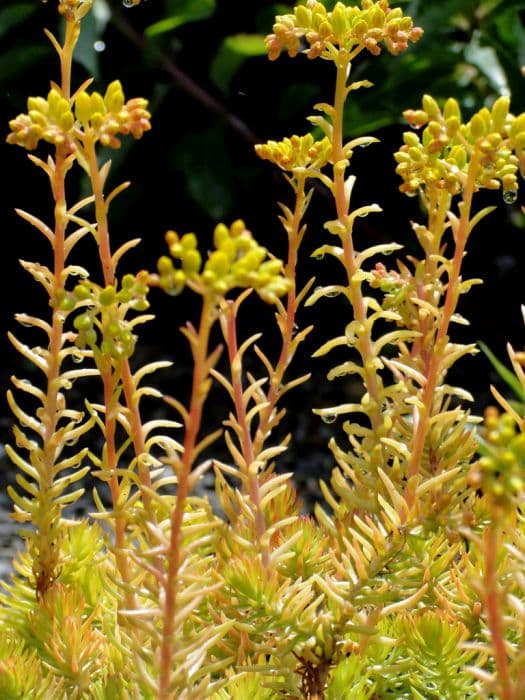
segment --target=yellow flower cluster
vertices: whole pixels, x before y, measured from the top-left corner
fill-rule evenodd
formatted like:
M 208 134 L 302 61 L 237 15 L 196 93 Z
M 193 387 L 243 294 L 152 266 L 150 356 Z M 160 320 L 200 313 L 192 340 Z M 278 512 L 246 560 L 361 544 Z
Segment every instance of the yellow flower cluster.
M 425 94 L 421 110 L 407 110 L 404 114 L 409 124 L 415 128 L 424 128 L 421 139 L 414 132 L 406 132 L 403 136 L 404 144 L 394 156 L 398 164 L 396 171 L 404 180 L 399 189 L 408 195 L 415 195 L 420 188 L 436 188 L 446 190 L 452 194 L 459 193 L 463 187 L 467 172 L 474 156 L 479 166 L 475 174 L 476 186 L 491 189 L 503 189 L 505 201 L 513 202 L 517 195 L 517 173 L 519 165 L 525 163 L 525 114 L 517 117 L 509 113 L 510 98 L 504 96 L 497 99 L 490 110 L 485 107 L 472 116 L 464 125 L 457 101 L 451 98 L 447 100 L 442 110 L 431 96 Z
M 178 294 L 189 282 L 196 290 L 222 297 L 235 287 L 252 288 L 267 302 L 272 303 L 289 290 L 290 282 L 283 274 L 283 261 L 273 258 L 268 258 L 268 251 L 256 242 L 242 220 L 237 220 L 229 228 L 222 223 L 217 225 L 214 231 L 214 242 L 215 248 L 209 255 L 203 267 L 201 256 L 197 248 L 197 239 L 194 233 L 187 233 L 180 237 L 172 230 L 165 235 L 171 257 L 163 256 L 158 260 L 159 286 L 171 294 Z M 181 268 L 174 267 L 172 258 L 181 262 Z
M 120 81 L 116 80 L 109 84 L 103 98 L 99 93 L 94 92 L 90 95 L 83 91 L 78 94 L 75 100 L 75 115 L 85 130 L 93 129 L 102 145 L 116 148 L 120 147 L 120 141 L 116 138 L 117 134 L 127 135 L 131 133 L 136 139 L 140 139 L 144 132 L 150 129 L 150 114 L 146 109 L 148 102 L 143 98 L 134 98 L 126 102 Z
M 332 11 L 328 11 L 323 3 L 316 0 L 308 0 L 307 4 L 295 6 L 293 14 L 277 16 L 272 33 L 265 39 L 270 60 L 275 60 L 284 49 L 292 58 L 301 51 L 303 39 L 309 45 L 305 52 L 310 59 L 320 56 L 324 58 L 335 59 L 339 50 L 344 50 L 350 53 L 365 49 L 377 56 L 381 51 L 381 41 L 389 52 L 396 55 L 407 49 L 409 41 L 415 42 L 423 35 L 423 29 L 414 26 L 411 18 L 403 15 L 401 8 L 390 8 L 388 0 L 362 0 L 361 8 L 354 6 L 347 7 L 343 2 L 337 2 Z
M 257 144 L 255 148 L 257 155 L 262 159 L 270 161 L 282 169 L 288 171 L 296 171 L 300 169 L 321 168 L 330 160 L 332 147 L 329 139 L 326 137 L 319 141 L 315 141 L 311 133 L 303 136 L 294 135 L 290 138 L 285 138 L 279 142 L 271 140 L 264 144 Z
M 41 139 L 57 146 L 63 146 L 72 153 L 77 147 L 77 142 L 90 131 L 102 145 L 117 148 L 121 145 L 117 134 L 126 135 L 131 134 L 137 139 L 150 129 L 150 115 L 147 109 L 147 100 L 140 98 L 134 98 L 126 102 L 120 81 L 113 81 L 108 87 L 103 98 L 99 93 L 95 92 L 90 95 L 83 90 L 75 97 L 75 114 L 73 114 L 70 102 L 62 96 L 56 88 L 51 89 L 46 100 L 41 97 L 28 98 L 28 113 L 19 115 L 9 123 L 11 131 L 6 142 L 22 146 L 29 150 L 35 149 Z
M 484 493 L 490 495 L 499 506 L 510 505 L 516 496 L 522 494 L 525 487 L 525 434 L 517 431 L 515 420 L 507 413 L 500 414 L 496 407 L 489 407 L 485 412 L 483 432 L 481 436 L 485 447 L 484 454 L 471 470 L 470 481 L 473 486 L 482 489 Z
M 49 91 L 47 99 L 40 97 L 29 97 L 27 103 L 28 113 L 19 115 L 8 123 L 12 132 L 7 136 L 7 142 L 22 146 L 29 150 L 35 149 L 39 141 L 43 140 L 56 146 L 68 145 L 68 150 L 74 150 L 74 142 L 72 130 L 75 121 L 69 102 L 54 88 Z

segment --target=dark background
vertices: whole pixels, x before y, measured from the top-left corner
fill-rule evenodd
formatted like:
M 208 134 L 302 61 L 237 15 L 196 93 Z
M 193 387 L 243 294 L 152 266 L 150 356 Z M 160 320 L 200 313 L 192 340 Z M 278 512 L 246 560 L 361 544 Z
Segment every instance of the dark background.
M 94 88 L 103 92 L 108 82 L 119 77 L 128 98 L 139 95 L 149 98 L 153 128 L 140 142 L 126 141 L 120 151 L 109 154 L 113 161 L 110 185 L 129 179 L 133 185 L 115 201 L 111 211 L 113 248 L 132 237 L 142 237 L 141 247 L 128 254 L 121 270 L 154 269 L 159 255 L 165 253 L 163 238 L 167 228 L 197 231 L 203 252 L 209 247 L 215 223 L 243 218 L 258 240 L 280 256 L 285 254 L 285 237 L 277 218 L 277 200 L 290 204 L 291 189 L 271 165 L 258 161 L 253 143 L 308 131 L 312 103 L 331 99 L 334 78 L 331 64 L 300 57 L 269 62 L 265 56 L 229 50 L 227 38 L 238 34 L 263 35 L 271 30 L 273 15 L 289 11 L 286 3 L 222 0 L 150 0 L 131 10 L 116 2 L 96 0 L 101 12 L 87 24 L 74 76 L 75 86 L 91 74 L 95 76 Z M 354 68 L 354 79 L 370 78 L 377 87 L 355 93 L 347 113 L 347 137 L 370 133 L 382 142 L 356 152 L 351 167 L 358 177 L 353 204 L 378 203 L 385 211 L 359 221 L 357 248 L 394 239 L 417 255 L 409 221 L 423 220 L 417 201 L 400 195 L 393 154 L 401 144 L 403 109 L 419 107 L 422 93 L 430 92 L 437 98 L 458 97 L 466 116 L 509 89 L 515 114 L 525 109 L 521 65 L 525 63 L 525 31 L 522 24 L 525 2 L 452 0 L 436 3 L 416 1 L 399 3 L 426 30 L 423 39 L 402 56 L 359 57 Z M 35 378 L 33 370 L 12 350 L 5 333 L 10 329 L 26 342 L 36 342 L 12 318 L 17 311 L 47 315 L 46 303 L 39 288 L 16 263 L 19 258 L 49 262 L 49 249 L 40 235 L 17 217 L 13 209 L 20 206 L 50 222 L 52 213 L 46 177 L 27 160 L 23 150 L 0 142 L 3 177 L 0 192 L 0 230 L 3 238 L 0 284 L 0 381 L 1 385 L 0 422 L 3 440 L 9 440 L 10 415 L 4 397 L 10 374 Z M 457 327 L 456 341 L 483 340 L 504 361 L 507 341 L 523 346 L 522 295 L 524 222 L 520 207 L 525 201 L 522 191 L 515 206 L 503 205 L 500 193 L 481 193 L 476 205 L 498 204 L 498 209 L 474 232 L 465 266 L 465 277 L 482 277 L 485 281 L 461 301 L 460 312 L 472 322 L 470 328 Z M 55 0 L 42 5 L 32 0 L 0 9 L 0 120 L 7 135 L 9 119 L 26 110 L 27 95 L 47 95 L 50 79 L 58 80 L 58 62 L 43 33 L 43 26 L 59 32 Z M 283 461 L 284 466 L 321 474 L 333 463 L 325 443 L 331 429 L 310 413 L 312 408 L 350 400 L 357 387 L 345 379 L 332 385 L 324 378 L 331 358 L 315 361 L 313 380 L 290 396 L 291 408 L 285 427 L 297 435 L 297 446 Z M 157 318 L 142 329 L 137 363 L 165 357 L 175 361 L 174 369 L 162 372 L 152 381 L 164 391 L 185 397 L 190 369 L 186 346 L 177 328 L 198 312 L 197 300 L 187 293 L 172 300 L 153 290 L 151 300 Z M 351 316 L 340 300 L 324 300 L 300 313 L 298 325 L 316 324 L 291 373 L 311 370 L 310 354 L 326 339 L 341 332 Z M 321 189 L 314 200 L 299 273 L 302 282 L 315 274 L 318 284 L 338 279 L 341 272 L 327 261 L 311 261 L 307 255 L 327 238 L 321 223 L 332 217 L 333 204 Z M 476 394 L 475 413 L 491 401 L 489 385 L 499 379 L 483 354 L 461 360 L 451 378 Z M 248 305 L 241 325 L 246 335 L 262 328 L 265 334 L 261 342 L 271 353 L 272 311 L 256 304 Z M 207 420 L 217 425 L 227 405 L 220 390 L 215 390 L 208 407 Z M 82 176 L 69 178 L 71 203 L 86 190 Z M 188 19 L 172 30 L 155 23 L 175 17 Z M 80 251 L 86 267 L 93 253 L 87 242 Z M 104 51 L 93 50 L 99 40 L 105 43 Z

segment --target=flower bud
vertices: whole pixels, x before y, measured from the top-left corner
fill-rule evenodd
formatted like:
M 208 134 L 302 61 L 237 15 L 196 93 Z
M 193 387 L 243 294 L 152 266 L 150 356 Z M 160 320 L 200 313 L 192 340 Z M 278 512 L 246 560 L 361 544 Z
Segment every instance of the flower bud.
M 474 114 L 469 124 L 470 128 L 470 132 L 473 140 L 477 141 L 485 136 L 486 132 L 486 126 L 484 121 L 478 112 L 477 114 Z
M 116 293 L 115 289 L 113 285 L 108 285 L 99 293 L 99 301 L 100 305 L 106 307 L 112 305 L 115 301 L 116 297 Z
M 491 113 L 492 127 L 493 130 L 501 133 L 504 129 L 510 106 L 510 100 L 508 96 L 502 96 L 495 101 L 492 107 Z
M 198 273 L 201 267 L 202 259 L 200 254 L 198 250 L 187 250 L 182 259 L 182 264 L 184 272 L 189 276 L 192 276 Z
M 108 110 L 116 114 L 121 111 L 125 103 L 125 99 L 122 86 L 119 80 L 115 80 L 110 83 L 107 88 L 104 97 L 104 102 Z
M 426 93 L 423 97 L 422 102 L 423 109 L 428 115 L 431 119 L 435 119 L 440 116 L 440 110 L 436 100 L 431 96 Z
M 443 118 L 446 120 L 452 117 L 456 117 L 460 123 L 461 121 L 461 113 L 458 102 L 453 98 L 449 98 L 445 103 L 443 110 Z
M 230 233 L 228 228 L 224 223 L 219 223 L 214 230 L 214 244 L 216 248 L 222 247 L 220 246 L 225 240 L 229 239 Z

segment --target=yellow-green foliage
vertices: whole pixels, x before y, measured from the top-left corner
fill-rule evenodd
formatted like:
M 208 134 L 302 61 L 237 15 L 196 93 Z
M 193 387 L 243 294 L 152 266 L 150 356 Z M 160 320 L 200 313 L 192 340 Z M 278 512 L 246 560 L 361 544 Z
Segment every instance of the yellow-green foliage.
M 14 573 L 0 595 L 0 694 L 1 698 L 216 700 L 298 698 L 335 700 L 525 698 L 525 541 L 523 508 L 525 420 L 516 406 L 495 392 L 503 413 L 489 408 L 483 428 L 468 409 L 469 393 L 447 382 L 450 367 L 477 346 L 454 341 L 454 324 L 465 323 L 458 310 L 460 299 L 479 280 L 463 278 L 462 264 L 473 228 L 492 210 L 473 207 L 479 189 L 501 189 L 506 203 L 514 203 L 525 158 L 525 115 L 513 115 L 510 98 L 503 96 L 465 121 L 454 98 L 441 104 L 428 94 L 405 118 L 422 132 L 407 131 L 396 157 L 401 193 L 419 197 L 423 219 L 412 224 L 419 251 L 407 257 L 395 241 L 355 250 L 353 234 L 361 218 L 381 210 L 375 202 L 353 209 L 353 150 L 376 140 L 366 136 L 344 141 L 344 105 L 356 89 L 372 87 L 368 81 L 348 82 L 360 52 L 399 54 L 422 37 L 422 29 L 386 0 L 364 0 L 356 7 L 337 1 L 330 12 L 318 0 L 310 0 L 277 17 L 267 43 L 270 60 L 283 53 L 325 59 L 327 80 L 335 77 L 333 102 L 314 105 L 313 132 L 256 146 L 257 156 L 279 167 L 291 188 L 291 202 L 279 206 L 289 249 L 284 263 L 259 243 L 242 219 L 215 226 L 213 250 L 205 254 L 195 233 L 166 233 L 168 253 L 160 256 L 156 271 L 116 272 L 126 252 L 140 242 L 132 239 L 113 251 L 109 228 L 109 205 L 128 184 L 104 191 L 111 164 L 100 160 L 99 147 L 118 148 L 125 137 L 141 138 L 151 127 L 146 98 L 127 99 L 117 79 L 102 94 L 71 82 L 72 59 L 84 19 L 96 0 L 58 0 L 65 27 L 62 41 L 47 33 L 59 57 L 61 78 L 44 97 L 29 97 L 26 112 L 11 120 L 7 142 L 46 154 L 28 158 L 48 176 L 54 215 L 48 223 L 23 210 L 18 214 L 44 236 L 53 252 L 53 266 L 23 261 L 23 267 L 42 288 L 50 307 L 47 318 L 18 314 L 33 347 L 11 334 L 12 345 L 40 372 L 40 381 L 15 378 L 7 397 L 14 416 L 13 443 L 5 448 L 17 472 L 17 487 L 9 490 L 26 547 L 14 561 Z M 346 315 L 334 322 L 333 336 L 316 349 L 315 356 L 346 353 L 328 372 L 329 381 L 355 374 L 363 390 L 358 398 L 314 411 L 328 424 L 343 419 L 345 440 L 329 440 L 336 465 L 313 516 L 304 514 L 290 475 L 277 472 L 276 463 L 291 439 L 274 437 L 285 410 L 283 396 L 311 376 L 290 377 L 290 365 L 312 327 L 297 332 L 296 317 L 302 305 L 314 306 L 337 294 L 347 300 Z M 138 326 L 154 317 L 152 287 L 173 295 L 198 294 L 201 313 L 181 329 L 194 361 L 188 403 L 144 384 L 145 377 L 170 363 L 161 361 L 137 367 Z M 305 234 L 312 237 L 315 258 L 331 256 L 340 263 L 338 277 L 325 286 L 297 288 L 296 271 Z M 275 339 L 266 351 L 257 345 L 261 334 L 243 335 L 243 304 L 254 291 L 276 316 Z M 219 430 L 203 430 L 203 410 L 213 382 L 224 389 L 232 404 Z M 305 220 L 310 202 L 320 188 L 332 199 L 323 232 L 307 231 Z M 99 480 L 88 519 L 71 521 L 67 508 L 81 497 L 87 474 Z M 68 202 L 66 174 L 80 167 L 91 185 L 85 200 Z M 70 387 L 88 377 L 100 379 L 100 393 L 75 406 Z M 174 409 L 177 418 L 144 419 L 141 401 L 146 396 Z M 195 490 L 206 471 L 214 472 L 218 509 Z M 83 268 L 77 244 L 82 240 L 99 251 L 99 264 Z M 509 350 L 517 384 L 525 392 L 524 353 Z M 214 442 L 222 440 L 231 457 L 225 462 L 212 456 Z

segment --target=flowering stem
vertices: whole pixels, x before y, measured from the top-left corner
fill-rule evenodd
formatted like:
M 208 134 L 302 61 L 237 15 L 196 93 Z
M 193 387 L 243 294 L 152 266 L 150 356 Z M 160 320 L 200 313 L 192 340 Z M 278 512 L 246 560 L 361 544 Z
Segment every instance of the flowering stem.
M 435 283 L 439 278 L 438 268 L 440 264 L 439 255 L 446 226 L 447 215 L 450 207 L 451 195 L 445 190 L 431 188 L 429 199 L 426 203 L 429 221 L 428 231 L 432 233 L 427 240 L 424 236 L 420 241 L 425 253 L 425 269 L 424 278 L 417 286 L 416 290 L 418 298 L 429 302 L 434 306 L 438 305 L 440 292 Z M 420 337 L 414 340 L 411 356 L 421 358 L 426 375 L 431 358 L 434 344 L 433 337 L 429 342 L 429 336 L 433 331 L 434 321 L 429 315 L 423 315 L 419 320 Z
M 61 370 L 61 352 L 64 341 L 64 315 L 57 302 L 57 294 L 64 286 L 63 274 L 65 265 L 65 242 L 68 219 L 65 183 L 67 173 L 73 160 L 61 146 L 57 146 L 54 164 L 48 171 L 53 197 L 55 202 L 54 211 L 53 259 L 54 288 L 51 300 L 52 314 L 46 377 L 47 381 L 45 400 L 43 405 L 42 418 L 44 429 L 42 444 L 42 472 L 40 481 L 38 498 L 39 508 L 34 517 L 38 541 L 38 556 L 33 568 L 35 573 L 37 594 L 42 596 L 52 584 L 56 574 L 59 554 L 57 544 L 61 508 L 55 505 L 52 491 L 55 469 L 57 449 L 56 430 L 61 411 L 59 397 L 61 385 L 59 381 Z M 61 71 L 61 89 L 64 96 L 69 96 L 70 92 L 71 66 L 74 47 L 78 38 L 79 22 L 67 22 L 64 45 L 59 52 Z
M 169 548 L 167 552 L 167 560 L 168 566 L 164 581 L 165 592 L 162 619 L 163 623 L 160 662 L 159 699 L 168 698 L 172 655 L 176 645 L 175 632 L 175 618 L 177 607 L 177 596 L 179 583 L 177 579 L 183 556 L 182 530 L 185 502 L 191 490 L 190 474 L 194 461 L 194 453 L 201 424 L 203 407 L 209 390 L 208 377 L 212 361 L 208 354 L 210 332 L 215 319 L 214 299 L 204 294 L 199 327 L 197 332 L 190 326 L 187 330 L 194 362 L 190 405 L 185 424 L 185 431 L 182 455 L 175 465 L 177 480 L 176 502 L 171 515 L 171 530 Z
M 497 560 L 499 533 L 496 523 L 492 523 L 485 530 L 483 538 L 484 542 L 485 574 L 484 580 L 485 598 L 488 625 L 491 633 L 491 642 L 494 654 L 498 677 L 501 687 L 501 700 L 512 700 L 513 695 L 504 640 L 502 612 L 500 602 L 500 594 L 497 583 Z
M 348 279 L 350 300 L 353 308 L 355 320 L 359 322 L 362 329 L 356 343 L 356 347 L 361 356 L 363 363 L 365 387 L 373 403 L 379 407 L 380 383 L 372 362 L 376 355 L 370 326 L 367 322 L 367 308 L 361 288 L 361 283 L 355 275 L 359 268 L 353 244 L 352 223 L 348 216 L 350 207 L 350 193 L 345 191 L 345 176 L 347 161 L 344 155 L 343 124 L 344 106 L 347 94 L 347 79 L 351 65 L 349 56 L 340 51 L 338 60 L 334 106 L 332 146 L 333 144 L 333 189 L 338 220 L 344 225 L 345 233 L 342 238 L 344 261 Z M 381 421 L 380 412 L 374 411 L 370 417 L 373 431 L 377 430 Z
M 115 270 L 112 259 L 110 243 L 107 212 L 101 175 L 98 166 L 94 139 L 88 136 L 84 141 L 85 154 L 88 166 L 95 206 L 95 214 L 97 225 L 97 241 L 105 285 L 115 285 Z M 127 408 L 130 412 L 131 434 L 135 452 L 137 457 L 144 453 L 145 449 L 140 410 L 134 398 L 135 389 L 128 358 L 124 358 L 121 362 L 121 378 Z M 151 479 L 148 469 L 142 466 L 139 459 L 138 472 L 141 483 L 147 487 L 151 487 Z M 143 496 L 145 509 L 149 510 L 151 499 L 146 492 Z
M 264 514 L 261 508 L 261 503 L 258 471 L 255 465 L 256 453 L 250 430 L 243 393 L 242 374 L 242 358 L 238 352 L 236 317 L 239 304 L 231 301 L 225 301 L 223 308 L 225 316 L 221 318 L 221 323 L 228 350 L 232 379 L 233 396 L 237 420 L 241 433 L 240 438 L 243 456 L 245 461 L 250 499 L 255 511 L 255 535 L 259 548 L 263 550 L 261 554 L 263 566 L 268 567 L 270 562 L 268 548 L 261 546 L 262 539 L 266 531 L 266 524 Z
M 270 379 L 270 387 L 266 399 L 267 405 L 261 413 L 259 424 L 254 441 L 254 451 L 257 456 L 263 448 L 264 442 L 273 427 L 272 420 L 275 416 L 276 406 L 279 399 L 285 372 L 293 357 L 295 350 L 293 343 L 295 328 L 295 320 L 298 306 L 297 302 L 296 269 L 299 248 L 301 244 L 305 229 L 300 227 L 305 208 L 306 194 L 305 195 L 306 173 L 298 172 L 294 183 L 295 197 L 295 206 L 290 227 L 287 231 L 288 237 L 288 257 L 285 272 L 286 276 L 291 282 L 291 287 L 288 292 L 286 308 L 280 319 L 279 325 L 282 338 L 282 344 L 279 358 Z
M 74 49 L 77 43 L 80 33 L 80 21 L 76 20 L 66 20 L 64 43 L 59 54 L 61 77 L 61 89 L 63 97 L 69 101 L 71 92 L 71 81 L 72 61 Z
M 474 149 L 469 165 L 462 201 L 459 206 L 460 215 L 454 235 L 455 249 L 449 276 L 444 304 L 426 374 L 426 383 L 423 391 L 422 404 L 419 409 L 419 416 L 412 442 L 410 459 L 408 467 L 408 480 L 406 490 L 406 500 L 410 507 L 414 504 L 417 484 L 416 480 L 421 468 L 421 462 L 431 414 L 435 391 L 440 377 L 441 369 L 448 341 L 448 331 L 451 319 L 457 307 L 461 277 L 461 267 L 470 230 L 470 217 L 473 195 L 476 187 L 475 178 L 480 162 L 479 154 Z
M 142 423 L 138 406 L 133 396 L 134 390 L 131 372 L 128 359 L 124 358 L 116 363 L 116 366 L 102 358 L 103 367 L 99 367 L 102 381 L 106 408 L 105 417 L 106 467 L 110 474 L 109 484 L 115 516 L 115 541 L 117 566 L 125 583 L 129 583 L 131 579 L 126 553 L 126 537 L 127 519 L 123 512 L 123 505 L 120 501 L 121 487 L 117 473 L 118 463 L 116 444 L 116 431 L 118 404 L 116 397 L 119 383 L 122 385 L 132 427 L 132 440 L 137 458 L 145 451 L 142 430 Z M 105 285 L 115 285 L 115 270 L 111 254 L 107 213 L 107 206 L 105 202 L 102 179 L 98 165 L 94 137 L 87 131 L 83 144 L 94 198 L 97 240 Z M 142 468 L 139 460 L 138 472 L 142 485 L 151 486 L 151 479 L 147 469 Z M 126 607 L 131 610 L 136 607 L 136 597 L 126 586 Z M 143 500 L 146 511 L 150 511 L 151 499 L 148 494 L 143 494 Z

